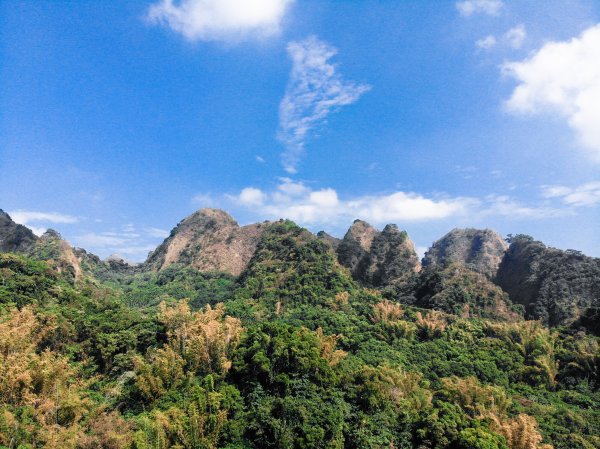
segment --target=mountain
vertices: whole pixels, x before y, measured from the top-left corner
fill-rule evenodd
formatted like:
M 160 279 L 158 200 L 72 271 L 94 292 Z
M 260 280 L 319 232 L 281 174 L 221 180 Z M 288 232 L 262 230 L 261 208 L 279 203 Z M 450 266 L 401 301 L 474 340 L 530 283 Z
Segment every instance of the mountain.
M 443 311 L 447 313 L 468 317 L 479 317 L 497 320 L 513 321 L 522 319 L 522 311 L 510 301 L 509 295 L 483 275 L 467 268 L 463 264 L 455 263 L 442 267 L 438 266 L 421 271 L 414 294 L 416 300 L 414 304 L 423 308 Z
M 348 268 L 355 278 L 359 278 L 363 270 L 363 266 L 368 256 L 373 240 L 378 233 L 376 229 L 366 222 L 357 219 L 352 224 L 337 247 L 337 254 L 340 264 Z
M 144 268 L 157 271 L 176 263 L 193 267 L 200 271 L 221 271 L 236 276 L 240 275 L 247 265 L 255 251 L 258 243 L 267 223 L 259 223 L 240 227 L 236 221 L 228 214 L 222 210 L 206 208 L 197 211 L 180 222 L 171 232 L 168 238 L 154 251 L 150 255 L 144 264 Z
M 0 252 L 9 252 L 24 253 L 30 250 L 36 242 L 37 238 L 33 232 L 28 228 L 22 225 L 15 223 L 7 213 L 0 209 Z
M 319 231 L 316 235 L 318 239 L 325 243 L 328 248 L 335 253 L 337 250 L 341 242 L 341 239 L 339 239 L 331 235 L 324 231 Z
M 322 232 L 316 235 L 288 220 L 241 227 L 223 211 L 204 209 L 183 220 L 143 266 L 132 266 L 115 254 L 104 260 L 70 245 L 52 229 L 37 240 L 25 255 L 0 253 L 0 431 L 0 447 L 97 448 L 328 448 L 583 449 L 600 447 L 600 389 L 598 319 L 595 313 L 599 261 L 574 251 L 558 251 L 521 236 L 514 238 L 494 278 L 522 302 L 530 301 L 529 317 L 535 317 L 545 293 L 562 291 L 544 301 L 575 310 L 573 327 L 548 328 L 540 321 L 525 321 L 506 293 L 486 275 L 469 268 L 487 257 L 466 257 L 431 264 L 421 272 L 410 238 L 393 224 L 380 231 L 357 220 L 342 241 Z
M 431 248 L 427 251 L 423 260 L 423 267 L 427 268 L 439 266 L 444 267 L 454 263 L 458 263 L 491 279 L 495 276 L 508 245 L 500 235 L 494 231 L 489 229 L 481 230 L 469 228 L 467 229 L 454 229 L 433 244 Z
M 57 272 L 65 275 L 75 280 L 81 280 L 83 273 L 80 258 L 76 255 L 74 249 L 62 237 L 59 233 L 49 228 L 35 243 L 33 247 L 27 253 L 34 259 L 47 261 Z
M 421 270 L 421 266 L 413 242 L 409 239 L 406 231 L 400 231 L 396 225 L 388 224 L 381 232 L 362 220 L 355 220 L 337 247 L 337 254 L 340 264 L 348 268 L 355 279 L 366 285 L 376 287 L 385 287 L 404 282 Z
M 513 302 L 524 305 L 528 318 L 541 320 L 546 324 L 552 326 L 570 324 L 600 307 L 600 259 L 586 256 L 577 251 L 550 248 L 528 236 L 516 236 L 512 241 L 500 265 L 496 278 L 498 285 L 508 293 Z

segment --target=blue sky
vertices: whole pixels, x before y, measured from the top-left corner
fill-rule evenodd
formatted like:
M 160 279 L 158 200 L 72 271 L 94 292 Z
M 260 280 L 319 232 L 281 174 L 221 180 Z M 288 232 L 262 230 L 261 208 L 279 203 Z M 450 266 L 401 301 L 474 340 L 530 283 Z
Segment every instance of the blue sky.
M 211 0 L 99 2 L 3 0 L 0 9 L 0 207 L 38 233 L 51 226 L 71 242 L 104 257 L 116 252 L 133 261 L 143 260 L 177 222 L 200 207 L 220 207 L 230 212 L 242 224 L 287 216 L 314 231 L 324 230 L 341 237 L 354 218 L 362 218 L 381 228 L 390 221 L 407 230 L 421 251 L 453 227 L 490 227 L 502 233 L 526 233 L 559 248 L 573 248 L 600 257 L 600 3 L 591 0 L 555 1 L 468 0 L 454 1 L 402 1 Z

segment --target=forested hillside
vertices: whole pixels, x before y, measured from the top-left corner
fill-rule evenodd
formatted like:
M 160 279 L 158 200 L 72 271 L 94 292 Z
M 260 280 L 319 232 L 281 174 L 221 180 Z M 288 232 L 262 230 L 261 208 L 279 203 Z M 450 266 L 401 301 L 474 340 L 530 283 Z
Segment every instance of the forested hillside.
M 178 237 L 175 230 L 150 260 L 163 262 L 144 268 L 100 261 L 80 250 L 72 252 L 77 269 L 66 269 L 65 248 L 55 235 L 52 248 L 28 236 L 25 254 L 0 253 L 0 448 L 106 448 L 155 449 L 178 448 L 309 448 L 588 449 L 600 447 L 600 339 L 594 334 L 595 286 L 579 304 L 586 308 L 578 320 L 530 321 L 532 307 L 515 303 L 515 294 L 496 285 L 488 262 L 483 270 L 473 270 L 457 256 L 446 262 L 440 260 L 420 272 L 407 236 L 392 228 L 371 234 L 368 246 L 351 234 L 356 244 L 316 236 L 287 220 L 263 225 L 249 237 L 257 246 L 238 277 L 229 270 L 200 271 L 197 266 L 221 260 L 221 253 L 210 250 L 210 259 L 200 258 L 215 236 L 219 248 L 229 240 L 243 239 L 246 231 L 230 222 L 226 233 L 214 228 L 214 221 L 200 219 L 211 235 L 202 234 L 202 247 L 195 245 L 192 232 L 184 225 L 189 263 L 167 257 Z M 535 250 L 515 248 L 512 244 L 499 268 L 507 273 L 518 252 Z M 496 260 L 465 251 L 472 260 Z M 559 281 L 544 273 L 545 286 Z M 591 272 L 595 259 L 587 258 L 584 266 Z M 248 244 L 236 242 L 246 258 Z M 352 259 L 355 265 L 340 263 Z

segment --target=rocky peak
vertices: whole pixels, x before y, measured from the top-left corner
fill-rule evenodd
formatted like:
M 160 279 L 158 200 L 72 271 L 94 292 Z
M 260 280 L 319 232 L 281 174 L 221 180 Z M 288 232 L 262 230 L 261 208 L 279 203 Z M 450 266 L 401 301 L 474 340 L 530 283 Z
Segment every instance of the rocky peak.
M 0 209 L 0 252 L 15 252 L 24 253 L 30 250 L 33 246 L 37 238 L 30 229 L 22 225 L 15 223 L 7 213 Z
M 455 263 L 463 265 L 492 279 L 494 278 L 508 245 L 500 235 L 494 231 L 489 229 L 481 230 L 470 228 L 466 229 L 454 229 L 433 244 L 426 254 L 423 260 L 423 266 L 427 268 L 436 267 L 445 267 Z
M 377 287 L 392 285 L 405 280 L 420 269 L 420 264 L 412 242 L 405 231 L 400 231 L 396 225 L 388 224 L 381 233 L 369 224 L 361 220 L 355 220 L 337 248 L 338 259 L 341 265 L 348 267 L 355 278 L 365 284 Z
M 62 238 L 61 234 L 57 231 L 53 229 L 50 228 L 46 230 L 46 232 L 39 238 L 45 239 L 49 239 L 49 240 L 53 239 L 62 240 Z
M 363 250 L 368 251 L 370 250 L 373 240 L 378 233 L 376 229 L 368 223 L 357 218 L 353 223 L 348 230 L 345 236 L 344 235 L 344 240 L 348 240 L 356 242 Z
M 324 231 L 319 231 L 316 235 L 318 239 L 324 243 L 334 252 L 336 252 L 341 240 L 335 237 L 331 236 L 331 235 Z
M 160 270 L 174 263 L 178 263 L 194 267 L 200 271 L 222 271 L 237 276 L 243 271 L 254 253 L 265 226 L 265 222 L 241 227 L 229 214 L 221 210 L 208 208 L 197 211 L 180 222 L 171 232 L 169 237 L 154 251 L 150 255 L 145 263 L 145 267 L 154 270 Z
M 600 308 L 600 259 L 586 256 L 577 251 L 564 251 L 554 248 L 547 247 L 542 243 L 527 236 L 519 236 L 513 240 L 500 265 L 496 280 L 497 284 L 508 293 L 512 301 L 525 307 L 527 318 L 538 319 L 551 326 L 571 324 Z
M 421 270 L 421 266 L 413 242 L 409 239 L 406 231 L 400 231 L 396 224 L 387 224 L 383 230 L 374 237 L 364 269 L 363 280 L 366 284 L 378 287 L 391 285 L 406 281 L 413 275 Z
M 35 243 L 29 252 L 30 256 L 37 259 L 46 261 L 55 269 L 60 273 L 66 274 L 74 280 L 79 280 L 83 275 L 80 258 L 76 255 L 74 250 L 68 242 L 56 231 L 52 229 L 48 229 Z
M 338 259 L 341 264 L 349 269 L 356 279 L 360 270 L 361 272 L 361 263 L 367 256 L 370 250 L 373 240 L 378 233 L 376 229 L 366 222 L 357 219 L 352 224 L 339 244 L 337 250 Z
M 116 253 L 109 255 L 104 261 L 108 263 L 112 262 L 121 263 L 127 263 L 125 259 L 120 255 Z

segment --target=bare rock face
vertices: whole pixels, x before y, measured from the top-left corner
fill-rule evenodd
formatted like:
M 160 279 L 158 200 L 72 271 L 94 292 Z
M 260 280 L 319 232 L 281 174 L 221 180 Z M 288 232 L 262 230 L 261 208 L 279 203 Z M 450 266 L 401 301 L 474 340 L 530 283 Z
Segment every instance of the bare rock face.
M 485 275 L 490 279 L 494 279 L 508 245 L 500 235 L 494 231 L 489 229 L 481 230 L 469 228 L 470 229 L 454 229 L 433 244 L 424 256 L 423 263 L 424 268 L 436 267 L 441 268 L 458 263 L 474 271 Z
M 406 231 L 400 231 L 395 224 L 387 224 L 383 230 L 374 237 L 367 260 L 365 264 L 363 277 L 366 284 L 376 286 L 384 286 L 405 281 L 414 274 L 420 271 L 421 267 L 413 242 L 408 237 Z
M 375 287 L 385 287 L 403 282 L 419 271 L 421 267 L 413 244 L 405 231 L 399 231 L 396 225 L 387 225 L 381 233 L 364 221 L 356 220 L 350 228 L 337 248 L 338 262 L 350 270 L 355 279 L 367 285 Z
M 49 228 L 35 243 L 35 244 L 28 253 L 31 257 L 45 261 L 58 272 L 66 275 L 76 281 L 82 278 L 83 272 L 81 264 L 81 260 L 68 242 L 63 239 L 59 233 Z
M 7 213 L 0 209 L 0 252 L 8 252 L 25 253 L 29 251 L 36 242 L 37 238 L 30 229 L 22 225 L 15 223 Z
M 600 306 L 600 259 L 586 256 L 577 251 L 570 250 L 564 251 L 548 247 L 528 236 L 517 236 L 513 240 L 500 265 L 496 279 L 497 284 L 508 293 L 513 302 L 524 306 L 527 318 L 538 319 L 551 326 L 568 325 L 596 314 Z M 593 325 L 599 326 L 597 317 Z
M 362 271 L 362 266 L 369 253 L 373 240 L 378 233 L 376 229 L 369 224 L 361 220 L 355 220 L 340 243 L 337 249 L 338 260 L 342 266 L 348 267 L 355 279 L 359 277 L 359 272 Z
M 154 251 L 150 254 L 145 264 L 145 268 L 158 271 L 175 263 L 185 264 L 201 271 L 220 271 L 239 276 L 246 267 L 254 252 L 267 223 L 261 223 L 240 227 L 236 221 L 224 211 L 216 209 L 201 209 L 183 220 L 172 230 L 170 236 Z

